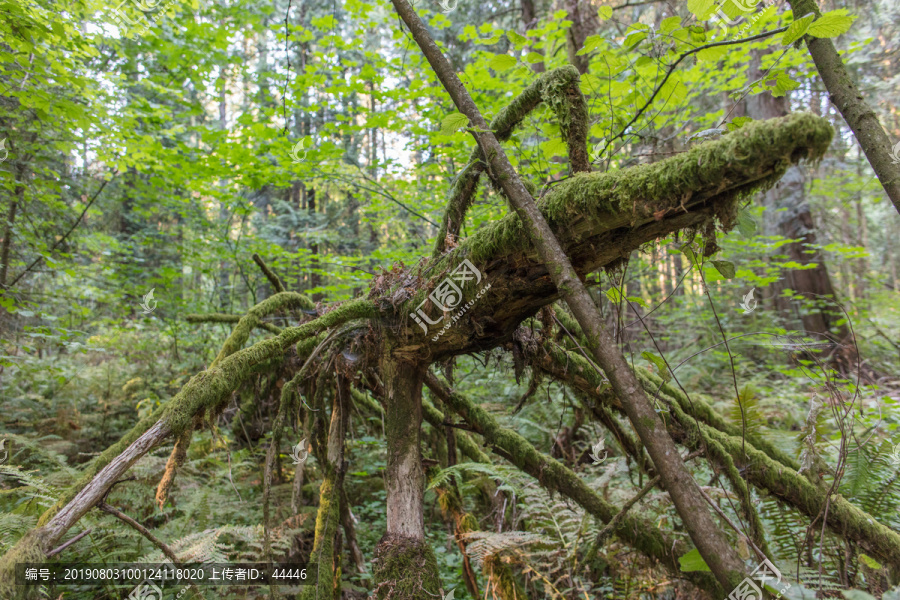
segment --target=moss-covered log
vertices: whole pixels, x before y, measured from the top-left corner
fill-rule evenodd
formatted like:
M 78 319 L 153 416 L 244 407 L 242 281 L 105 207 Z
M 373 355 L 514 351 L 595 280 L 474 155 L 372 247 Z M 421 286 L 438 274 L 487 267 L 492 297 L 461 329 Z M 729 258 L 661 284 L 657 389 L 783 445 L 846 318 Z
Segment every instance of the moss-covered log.
M 196 375 L 168 402 L 143 419 L 127 434 L 90 463 L 80 480 L 65 493 L 57 503 L 42 516 L 38 529 L 23 538 L 0 559 L 0 590 L 9 585 L 13 592 L 3 600 L 15 598 L 14 572 L 15 562 L 23 555 L 44 557 L 44 552 L 49 551 L 74 524 L 104 496 L 111 485 L 116 481 L 141 457 L 173 433 L 178 434 L 188 426 L 196 415 L 207 409 L 215 410 L 252 371 L 259 364 L 282 356 L 288 348 L 329 328 L 353 319 L 370 318 L 376 314 L 373 304 L 364 298 L 345 303 L 313 321 L 297 327 L 286 328 L 278 336 L 261 341 L 250 347 L 230 355 L 216 366 Z
M 738 201 L 775 184 L 788 167 L 804 159 L 819 160 L 830 145 L 833 131 L 827 120 L 805 113 L 794 113 L 784 118 L 753 122 L 717 140 L 704 142 L 677 156 L 659 162 L 608 173 L 579 173 L 553 186 L 537 204 L 579 274 L 583 275 L 614 263 L 646 243 L 678 230 L 699 226 L 717 217 L 725 229 L 733 227 Z M 404 328 L 396 350 L 429 361 L 491 348 L 510 340 L 519 323 L 560 297 L 546 267 L 539 260 L 519 217 L 511 214 L 484 227 L 439 258 L 421 267 L 421 278 L 402 278 L 376 300 L 384 313 L 393 313 L 404 326 L 428 294 L 450 271 L 467 259 L 482 273 L 481 283 L 463 288 L 465 305 L 487 282 L 492 285 L 447 332 L 435 341 L 430 340 L 441 327 L 433 325 L 427 333 L 415 326 Z
M 500 454 L 520 469 L 537 479 L 539 483 L 550 491 L 557 492 L 571 499 L 604 523 L 610 523 L 621 511 L 589 488 L 578 475 L 557 461 L 539 452 L 526 440 L 516 433 L 500 426 L 494 418 L 470 399 L 459 393 L 451 390 L 435 376 L 429 373 L 425 379 L 426 386 L 450 409 L 457 413 L 481 435 Z M 623 516 L 613 532 L 626 543 L 644 554 L 661 562 L 675 575 L 688 578 L 697 585 L 719 595 L 723 593 L 715 580 L 707 573 L 681 573 L 678 558 L 691 550 L 682 540 L 668 537 L 652 524 L 637 516 L 629 513 Z
M 677 440 L 692 449 L 699 449 L 702 445 L 696 426 L 699 421 L 702 434 L 725 450 L 736 468 L 750 484 L 773 495 L 812 519 L 820 515 L 825 506 L 826 490 L 815 485 L 798 473 L 792 465 L 797 463 L 781 450 L 755 436 L 742 441 L 739 427 L 724 422 L 700 399 L 689 400 L 679 389 L 666 383 L 645 369 L 635 368 L 641 382 L 650 394 L 658 393 L 660 399 L 685 415 L 679 420 L 667 419 L 665 423 L 670 434 Z M 900 535 L 839 495 L 835 495 L 831 499 L 827 523 L 831 530 L 857 543 L 869 553 L 900 569 Z M 568 376 L 564 379 L 592 400 L 621 411 L 621 402 L 607 390 L 602 389 L 603 381 L 592 367 L 574 351 L 557 355 L 556 367 L 567 364 Z

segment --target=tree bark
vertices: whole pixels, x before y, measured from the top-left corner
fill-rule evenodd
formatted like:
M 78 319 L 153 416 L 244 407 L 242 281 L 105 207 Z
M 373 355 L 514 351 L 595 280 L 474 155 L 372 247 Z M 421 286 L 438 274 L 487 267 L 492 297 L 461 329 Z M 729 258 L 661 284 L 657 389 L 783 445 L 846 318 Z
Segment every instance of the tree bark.
M 385 484 L 387 495 L 386 520 L 386 533 L 379 542 L 375 552 L 374 575 L 376 597 L 409 600 L 439 595 L 440 583 L 436 559 L 425 539 L 424 514 L 424 493 L 425 481 L 420 446 L 420 428 L 422 417 L 422 385 L 426 367 L 420 364 L 409 363 L 392 355 L 393 349 L 390 342 L 384 341 L 381 362 L 381 376 L 384 386 L 385 435 L 387 447 L 387 465 L 385 473 Z
M 317 570 L 317 581 L 315 586 L 305 586 L 300 595 L 300 600 L 314 600 L 328 598 L 340 599 L 341 565 L 340 539 L 342 492 L 344 473 L 344 441 L 349 423 L 350 381 L 343 376 L 339 376 L 332 404 L 332 411 L 325 455 L 321 461 L 324 472 L 324 478 L 320 488 L 320 494 L 315 531 L 314 545 L 309 562 L 315 563 Z
M 837 107 L 844 119 L 855 135 L 861 147 L 884 189 L 896 209 L 900 212 L 900 163 L 894 163 L 891 156 L 892 145 L 875 112 L 869 105 L 849 73 L 831 39 L 827 38 L 815 38 L 806 34 L 804 39 L 810 54 L 828 92 L 831 102 Z M 814 0 L 788 0 L 796 18 L 813 12 L 817 18 L 822 15 Z

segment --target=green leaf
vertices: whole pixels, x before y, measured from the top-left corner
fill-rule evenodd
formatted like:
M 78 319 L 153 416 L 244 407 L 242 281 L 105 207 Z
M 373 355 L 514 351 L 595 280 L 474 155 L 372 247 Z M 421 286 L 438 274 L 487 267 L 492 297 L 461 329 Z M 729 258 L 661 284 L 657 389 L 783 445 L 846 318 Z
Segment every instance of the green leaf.
M 756 223 L 750 215 L 749 211 L 745 208 L 741 208 L 738 212 L 737 219 L 737 228 L 741 236 L 747 238 L 751 237 L 756 233 L 757 227 Z
M 711 263 L 720 274 L 727 279 L 731 279 L 735 277 L 735 267 L 732 262 L 726 261 L 712 260 Z
M 710 571 L 710 569 L 701 556 L 698 550 L 695 548 L 679 558 L 680 569 L 684 572 L 705 571 Z
M 544 62 L 544 57 L 536 52 L 530 52 L 522 59 L 529 64 L 540 63 Z
M 555 138 L 541 144 L 542 147 L 547 157 L 562 156 L 567 156 L 568 150 L 565 141 L 559 138 Z
M 710 48 L 706 48 L 696 53 L 698 61 L 714 62 L 719 60 L 725 56 L 729 51 L 728 47 L 724 46 L 715 46 Z
M 846 9 L 839 9 L 825 13 L 817 20 L 812 23 L 807 30 L 807 34 L 819 38 L 830 38 L 835 37 L 848 31 L 853 22 L 855 17 L 848 14 Z
M 630 296 L 625 299 L 631 302 L 637 304 L 642 307 L 646 307 L 647 303 L 643 300 L 643 298 L 635 296 Z
M 707 20 L 712 14 L 714 6 L 714 0 L 688 0 L 687 6 L 688 10 L 698 18 L 698 20 L 703 21 Z
M 782 44 L 789 45 L 798 40 L 805 34 L 810 24 L 816 16 L 814 14 L 810 13 L 796 20 L 789 26 L 782 39 Z
M 608 6 L 601 6 L 598 10 L 598 15 L 601 20 L 605 20 L 611 18 L 613 13 L 612 7 Z
M 623 297 L 621 293 L 617 287 L 613 287 L 605 291 L 605 294 L 609 300 L 615 304 L 618 304 L 622 302 Z
M 863 553 L 860 553 L 859 556 L 860 561 L 862 562 L 871 569 L 876 570 L 880 570 L 883 566 L 874 559 Z
M 514 67 L 517 63 L 516 58 L 507 54 L 497 54 L 492 57 L 489 62 L 489 66 L 496 71 L 504 71 Z
M 458 112 L 447 114 L 443 119 L 441 125 L 441 132 L 447 134 L 451 134 L 459 129 L 468 125 L 469 121 L 468 117 Z
M 783 97 L 787 92 L 797 88 L 800 84 L 792 79 L 784 72 L 779 72 L 776 77 L 776 85 L 771 91 L 773 97 Z
M 643 351 L 641 354 L 642 357 L 652 363 L 657 369 L 659 374 L 665 382 L 671 379 L 671 375 L 663 358 L 649 351 Z M 686 570 L 683 567 L 682 570 Z
M 578 51 L 577 55 L 582 55 L 592 51 L 593 50 L 604 45 L 605 41 L 603 36 L 597 35 L 593 35 L 586 38 L 582 48 Z
M 513 31 L 507 31 L 506 35 L 510 42 L 516 45 L 524 45 L 529 43 L 529 40 L 525 37 Z
M 725 125 L 729 132 L 739 129 L 744 125 L 754 120 L 750 117 L 734 117 L 731 122 Z
M 672 16 L 665 19 L 661 22 L 659 31 L 664 34 L 673 31 L 681 26 L 681 17 L 676 16 Z
M 642 41 L 647 37 L 647 31 L 635 31 L 626 36 L 623 46 L 630 49 L 638 44 Z

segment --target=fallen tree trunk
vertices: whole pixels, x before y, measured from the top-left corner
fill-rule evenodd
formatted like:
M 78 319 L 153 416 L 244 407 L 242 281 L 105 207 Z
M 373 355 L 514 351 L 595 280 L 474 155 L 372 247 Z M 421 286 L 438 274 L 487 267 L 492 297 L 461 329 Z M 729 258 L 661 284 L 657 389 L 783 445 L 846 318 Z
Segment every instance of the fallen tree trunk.
M 797 472 L 798 464 L 764 443 L 758 448 L 759 440 L 754 438 L 741 440 L 739 428 L 731 425 L 715 426 L 703 418 L 704 405 L 695 398 L 692 402 L 678 389 L 665 383 L 644 369 L 637 369 L 642 384 L 649 393 L 655 394 L 669 406 L 681 413 L 676 419 L 666 419 L 666 426 L 671 436 L 691 449 L 700 449 L 703 440 L 696 434 L 698 423 L 703 437 L 721 444 L 737 468 L 751 485 L 768 492 L 813 520 L 823 512 L 828 491 L 819 487 Z M 827 525 L 834 533 L 858 544 L 868 552 L 888 564 L 900 569 L 900 534 L 886 526 L 839 495 L 831 497 Z M 555 375 L 560 368 L 567 373 L 562 379 L 591 400 L 622 412 L 621 401 L 611 392 L 599 391 L 605 382 L 593 368 L 576 352 L 567 352 L 565 356 L 547 357 L 553 364 L 546 372 Z

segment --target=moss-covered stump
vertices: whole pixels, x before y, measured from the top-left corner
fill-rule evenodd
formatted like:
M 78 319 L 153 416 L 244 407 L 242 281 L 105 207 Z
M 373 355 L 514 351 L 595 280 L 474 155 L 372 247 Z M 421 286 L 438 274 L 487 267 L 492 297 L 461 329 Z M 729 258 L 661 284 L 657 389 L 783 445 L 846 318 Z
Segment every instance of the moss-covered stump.
M 420 600 L 424 598 L 442 598 L 441 586 L 436 559 L 430 547 L 423 541 L 415 538 L 396 535 L 385 535 L 380 541 L 375 551 L 373 575 L 375 583 L 375 595 L 378 600 Z

